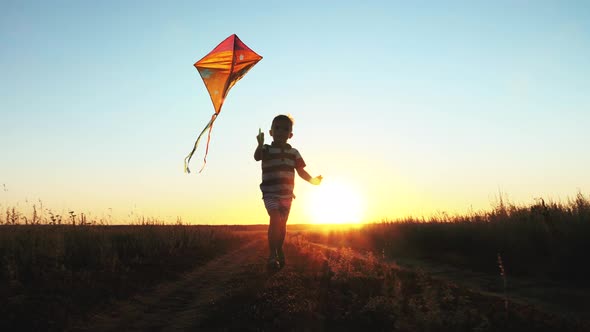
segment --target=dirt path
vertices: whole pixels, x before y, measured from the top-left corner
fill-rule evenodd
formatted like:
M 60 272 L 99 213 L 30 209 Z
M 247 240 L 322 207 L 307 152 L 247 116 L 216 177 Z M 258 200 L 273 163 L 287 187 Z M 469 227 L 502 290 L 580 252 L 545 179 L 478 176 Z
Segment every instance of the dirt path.
M 169 331 L 190 330 L 200 326 L 201 321 L 207 318 L 216 308 L 216 303 L 243 293 L 254 283 L 263 283 L 268 275 L 264 268 L 264 260 L 266 256 L 266 241 L 261 238 L 248 243 L 236 250 L 222 256 L 185 274 L 181 279 L 158 286 L 153 292 L 137 296 L 128 301 L 114 305 L 111 310 L 94 316 L 83 326 L 77 326 L 70 331 Z
M 265 237 L 261 237 L 239 248 L 185 274 L 179 279 L 162 284 L 152 291 L 114 305 L 108 311 L 92 316 L 90 320 L 69 330 L 72 331 L 246 331 L 279 330 L 340 331 L 370 326 L 379 327 L 382 322 L 374 318 L 387 319 L 389 325 L 394 323 L 408 331 L 415 330 L 423 318 L 418 309 L 406 309 L 409 304 L 434 297 L 427 297 L 414 286 L 416 277 L 410 268 L 387 264 L 399 271 L 407 271 L 406 276 L 400 274 L 391 284 L 398 282 L 405 296 L 396 300 L 404 306 L 395 307 L 395 298 L 387 300 L 379 290 L 383 280 L 351 275 L 347 280 L 332 281 L 324 269 L 321 257 L 326 257 L 326 251 L 333 252 L 338 249 L 319 245 L 305 246 L 287 242 L 285 249 L 288 260 L 285 268 L 277 272 L 266 271 L 267 244 Z M 468 292 L 469 298 L 477 299 L 480 312 L 467 317 L 477 318 L 486 314 L 496 324 L 500 324 L 495 314 L 504 312 L 497 304 L 502 302 L 497 295 L 485 297 Z M 458 304 L 446 314 L 471 314 L 472 306 Z M 534 318 L 536 323 L 553 325 L 545 315 Z M 362 260 L 368 260 L 365 254 L 350 251 L 348 254 Z M 466 292 L 456 290 L 455 299 L 465 298 Z M 529 322 L 529 317 L 516 322 L 516 328 L 500 330 L 518 331 L 518 322 Z M 467 320 L 458 326 L 472 326 L 471 321 Z M 439 284 L 428 283 L 432 289 Z M 572 331 L 585 330 L 572 328 Z M 488 313 L 488 307 L 494 310 Z

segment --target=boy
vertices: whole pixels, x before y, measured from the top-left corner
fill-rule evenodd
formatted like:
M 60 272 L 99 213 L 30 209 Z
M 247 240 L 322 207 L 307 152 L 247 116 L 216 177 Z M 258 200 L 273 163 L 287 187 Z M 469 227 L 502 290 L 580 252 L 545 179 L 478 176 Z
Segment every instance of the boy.
M 282 247 L 286 233 L 286 225 L 292 202 L 294 185 L 294 176 L 295 170 L 300 177 L 314 185 L 320 185 L 323 176 L 311 177 L 304 168 L 306 165 L 298 151 L 287 144 L 287 140 L 293 136 L 292 130 L 293 122 L 291 117 L 284 115 L 278 115 L 273 120 L 269 133 L 273 138 L 272 145 L 264 144 L 264 133 L 260 132 L 257 137 L 258 145 L 254 153 L 254 159 L 258 161 L 262 160 L 262 182 L 260 186 L 263 196 L 264 203 L 270 218 L 268 233 L 268 240 L 270 253 L 268 263 L 270 268 L 282 268 L 285 264 L 285 257 Z

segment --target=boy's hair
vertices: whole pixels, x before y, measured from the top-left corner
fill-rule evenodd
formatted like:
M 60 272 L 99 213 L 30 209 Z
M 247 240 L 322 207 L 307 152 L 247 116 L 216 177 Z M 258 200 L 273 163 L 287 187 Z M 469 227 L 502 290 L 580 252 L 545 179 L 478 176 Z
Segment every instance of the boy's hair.
M 273 120 L 271 126 L 274 126 L 275 123 L 279 121 L 282 121 L 289 122 L 291 128 L 292 128 L 294 123 L 294 119 L 289 115 L 285 115 L 281 114 L 282 115 L 277 115 Z

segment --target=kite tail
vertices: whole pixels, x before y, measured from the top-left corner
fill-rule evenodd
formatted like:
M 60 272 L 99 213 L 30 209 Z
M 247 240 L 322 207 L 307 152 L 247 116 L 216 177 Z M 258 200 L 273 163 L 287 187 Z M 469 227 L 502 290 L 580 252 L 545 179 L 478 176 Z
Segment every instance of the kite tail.
M 203 129 L 195 142 L 193 149 L 185 159 L 184 162 L 184 167 L 185 173 L 190 173 L 190 169 L 189 169 L 188 165 L 193 155 L 196 150 L 200 140 L 203 135 L 207 130 L 209 131 L 207 141 L 207 146 L 203 165 L 200 170 L 199 173 L 204 169 L 206 162 L 206 156 L 207 156 L 210 139 L 212 126 L 217 116 L 217 113 L 214 113 L 211 118 L 211 119 Z
M 206 158 L 208 154 L 209 145 L 211 136 L 212 129 L 213 127 L 214 120 L 212 117 L 212 119 L 210 122 L 210 123 L 207 140 L 206 147 L 205 155 L 203 160 L 203 164 L 200 170 L 199 171 L 200 174 L 204 168 L 206 164 Z M 216 119 L 217 114 L 215 114 L 214 116 Z

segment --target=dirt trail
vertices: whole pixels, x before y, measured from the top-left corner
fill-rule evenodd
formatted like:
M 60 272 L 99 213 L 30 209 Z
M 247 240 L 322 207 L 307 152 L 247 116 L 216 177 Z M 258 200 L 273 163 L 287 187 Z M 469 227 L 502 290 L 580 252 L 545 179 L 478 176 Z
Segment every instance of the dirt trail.
M 69 331 L 169 331 L 188 330 L 198 327 L 201 321 L 207 318 L 215 308 L 217 302 L 240 293 L 254 282 L 263 282 L 266 275 L 263 264 L 267 249 L 266 242 L 261 238 L 248 243 L 238 249 L 217 258 L 187 273 L 179 280 L 162 284 L 153 291 L 147 294 L 142 294 L 122 303 L 115 305 L 108 311 L 94 316 L 82 326 L 77 326 Z

